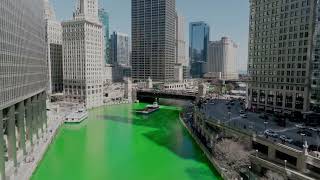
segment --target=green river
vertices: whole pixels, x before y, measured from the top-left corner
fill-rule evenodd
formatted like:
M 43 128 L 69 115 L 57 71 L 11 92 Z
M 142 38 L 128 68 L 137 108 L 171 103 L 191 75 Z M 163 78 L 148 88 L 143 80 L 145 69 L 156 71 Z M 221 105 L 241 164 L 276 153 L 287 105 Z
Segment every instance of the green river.
M 146 105 L 141 103 L 132 105 L 120 105 L 98 108 L 90 111 L 88 119 L 80 124 L 66 124 L 62 126 L 53 142 L 48 149 L 45 156 L 32 176 L 31 180 L 213 180 L 221 178 L 215 170 L 210 164 L 201 150 L 193 140 L 179 120 L 179 113 L 181 109 L 173 106 L 161 106 L 160 110 L 148 116 L 136 115 L 133 110 L 142 108 Z

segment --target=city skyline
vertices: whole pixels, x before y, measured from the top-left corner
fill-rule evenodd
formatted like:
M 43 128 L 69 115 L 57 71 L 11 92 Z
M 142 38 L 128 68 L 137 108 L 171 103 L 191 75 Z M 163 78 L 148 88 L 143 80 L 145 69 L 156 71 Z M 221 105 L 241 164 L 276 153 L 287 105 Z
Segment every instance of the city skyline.
M 205 0 L 200 4 L 195 1 L 187 0 L 176 0 L 176 9 L 178 13 L 185 17 L 185 34 L 186 44 L 189 44 L 189 23 L 196 21 L 205 21 L 211 28 L 210 36 L 212 41 L 221 39 L 221 37 L 226 36 L 231 38 L 239 44 L 237 63 L 238 70 L 243 71 L 247 70 L 248 44 L 249 10 L 249 1 L 227 0 L 229 1 L 211 0 Z M 109 13 L 110 19 L 110 32 L 119 31 L 131 35 L 131 1 L 127 0 L 104 0 L 99 2 L 105 10 Z M 53 4 L 58 19 L 62 21 L 71 18 L 74 7 L 72 0 L 65 1 L 59 0 L 50 0 Z M 186 53 L 188 56 L 188 48 Z M 230 4 L 234 4 L 231 7 Z
M 197 2 L 188 0 L 69 0 L 64 2 L 60 0 L 5 0 L 0 3 L 0 180 L 55 180 L 59 179 L 94 180 L 98 179 L 127 180 L 174 179 L 205 180 L 240 179 L 320 180 L 320 0 L 202 0 Z

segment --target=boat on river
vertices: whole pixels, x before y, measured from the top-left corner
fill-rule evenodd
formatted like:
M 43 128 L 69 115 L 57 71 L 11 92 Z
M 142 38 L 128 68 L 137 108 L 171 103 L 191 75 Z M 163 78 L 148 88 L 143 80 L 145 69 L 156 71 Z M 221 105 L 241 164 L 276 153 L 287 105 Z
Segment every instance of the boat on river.
M 160 108 L 160 107 L 157 102 L 155 102 L 151 105 L 147 105 L 144 109 L 138 110 L 136 110 L 136 113 L 139 114 L 146 114 L 144 115 L 150 114 L 159 110 Z
M 80 123 L 86 119 L 87 117 L 88 119 L 88 112 L 84 109 L 79 109 L 78 111 L 71 113 L 70 114 L 66 116 L 65 121 L 67 123 Z

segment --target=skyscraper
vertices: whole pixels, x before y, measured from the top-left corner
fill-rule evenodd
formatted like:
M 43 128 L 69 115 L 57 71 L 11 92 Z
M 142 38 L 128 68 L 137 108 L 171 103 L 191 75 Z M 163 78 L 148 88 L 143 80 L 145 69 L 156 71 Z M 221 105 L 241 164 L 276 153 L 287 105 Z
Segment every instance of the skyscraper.
M 48 84 L 48 88 L 47 92 L 50 94 L 58 93 L 63 92 L 63 82 L 62 51 L 62 27 L 60 22 L 56 20 L 55 13 L 53 9 L 48 0 L 45 0 L 45 10 L 46 30 L 47 52 L 48 71 L 49 79 Z
M 77 0 L 76 9 L 74 13 L 74 20 L 85 20 L 97 23 L 98 21 L 99 23 L 98 14 L 98 1 L 96 0 Z
M 111 63 L 110 56 L 110 52 L 109 29 L 109 16 L 108 12 L 107 12 L 102 8 L 101 8 L 98 10 L 100 22 L 102 24 L 104 35 L 104 59 L 106 64 L 110 64 Z
M 62 22 L 63 32 L 63 64 L 64 94 L 67 101 L 82 104 L 88 108 L 100 106 L 103 104 L 103 72 L 104 62 L 103 51 L 104 51 L 102 26 L 99 21 L 97 8 L 98 4 L 97 0 L 78 0 L 78 5 L 73 20 Z
M 190 75 L 194 78 L 202 78 L 203 76 L 206 72 L 206 66 L 208 59 L 208 46 L 210 38 L 210 27 L 204 22 L 192 22 L 194 23 L 190 23 L 190 27 L 189 34 L 190 32 L 189 44 L 190 42 L 189 49 L 189 54 L 190 66 L 191 70 Z
M 174 66 L 176 58 L 175 53 L 176 49 L 175 48 L 175 0 L 132 0 L 132 77 L 136 80 L 146 80 L 150 77 L 155 81 L 171 81 L 174 77 Z
M 234 41 L 227 37 L 222 37 L 221 40 L 217 41 L 211 41 L 209 44 L 208 55 L 207 72 L 214 77 L 220 78 L 225 80 L 238 79 L 238 74 L 236 66 L 236 53 L 238 46 Z
M 5 165 L 12 164 L 8 162 L 13 162 L 14 167 L 17 168 L 19 159 L 25 159 L 27 154 L 26 147 L 26 142 L 29 142 L 32 147 L 34 143 L 33 138 L 35 134 L 39 136 L 40 128 L 43 133 L 46 122 L 46 92 L 48 77 L 47 75 L 48 71 L 46 56 L 45 24 L 44 17 L 44 7 L 43 0 L 30 0 L 26 1 L 16 0 L 0 1 L 0 72 L 0 179 L 5 179 Z M 24 157 L 17 159 L 17 154 L 23 154 Z
M 188 63 L 186 57 L 186 50 L 185 31 L 185 20 L 183 16 L 176 13 L 176 62 L 174 70 L 175 81 L 182 81 L 182 80 L 187 78 L 187 74 L 183 71 L 188 69 Z
M 129 58 L 129 38 L 127 34 L 125 34 L 117 32 L 113 32 L 113 33 L 111 36 L 111 54 L 112 64 L 117 65 L 129 66 L 130 65 Z
M 314 45 L 313 46 L 313 50 L 311 72 L 311 98 L 311 110 L 315 112 L 320 113 L 320 3 L 318 0 L 316 4 L 316 9 L 315 14 L 316 12 L 315 25 L 315 31 L 313 38 Z
M 188 66 L 188 62 L 186 60 L 186 49 L 185 32 L 185 20 L 183 16 L 176 13 L 176 62 L 177 64 L 181 64 L 183 66 Z
M 249 54 L 248 70 L 251 77 L 249 85 L 248 96 L 248 108 L 291 115 L 297 118 L 299 113 L 309 111 L 310 75 L 310 70 L 312 66 L 313 42 L 316 18 L 315 14 L 316 10 L 316 0 L 286 1 L 271 1 L 250 0 L 250 25 Z

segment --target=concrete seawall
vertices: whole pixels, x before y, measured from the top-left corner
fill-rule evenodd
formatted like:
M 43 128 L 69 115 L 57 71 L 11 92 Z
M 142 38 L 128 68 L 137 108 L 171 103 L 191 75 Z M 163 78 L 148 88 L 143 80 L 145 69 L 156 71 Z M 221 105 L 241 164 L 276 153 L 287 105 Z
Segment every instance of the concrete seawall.
M 181 118 L 181 114 L 180 112 L 179 118 L 184 127 L 186 128 L 189 133 L 201 149 L 205 154 L 208 159 L 215 168 L 219 174 L 220 174 L 222 178 L 226 180 L 228 179 L 224 173 L 224 172 L 223 168 L 219 166 L 218 162 L 213 158 L 211 154 L 207 149 L 201 142 L 200 140 L 192 131 L 185 123 L 182 117 Z

